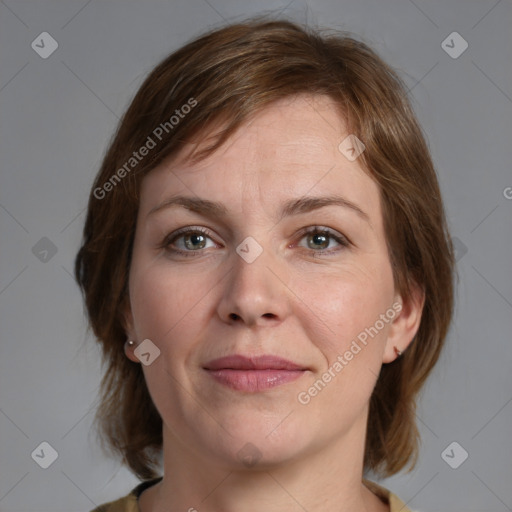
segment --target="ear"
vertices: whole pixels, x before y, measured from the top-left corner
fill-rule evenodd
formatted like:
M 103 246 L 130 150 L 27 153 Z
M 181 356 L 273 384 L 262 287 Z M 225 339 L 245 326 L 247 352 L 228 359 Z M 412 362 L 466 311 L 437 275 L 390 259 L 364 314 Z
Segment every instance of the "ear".
M 415 283 L 412 287 L 411 294 L 408 300 L 404 302 L 401 296 L 397 295 L 394 304 L 401 304 L 400 308 L 396 307 L 397 315 L 393 320 L 389 332 L 383 356 L 383 363 L 389 363 L 393 361 L 398 357 L 397 350 L 403 353 L 407 348 L 414 338 L 419 328 L 425 299 L 425 294 L 423 289 Z
M 132 361 L 138 363 L 141 361 L 135 356 L 134 351 L 137 346 L 132 312 L 128 294 L 126 295 L 121 306 L 122 316 L 122 323 L 127 337 L 127 341 L 130 340 L 136 341 L 134 345 L 130 347 L 126 342 L 124 348 L 125 355 Z

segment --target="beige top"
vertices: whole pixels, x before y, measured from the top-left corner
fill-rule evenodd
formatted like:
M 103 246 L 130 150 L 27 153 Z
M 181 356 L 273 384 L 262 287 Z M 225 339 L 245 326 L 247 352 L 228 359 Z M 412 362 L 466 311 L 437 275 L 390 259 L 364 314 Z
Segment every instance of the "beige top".
M 136 487 L 126 496 L 114 501 L 103 504 L 96 508 L 92 512 L 140 512 L 138 505 L 138 499 L 144 490 L 159 482 L 163 478 L 161 477 L 155 479 L 143 482 Z M 368 480 L 364 480 L 364 484 L 375 494 L 390 506 L 390 512 L 411 512 L 402 500 L 388 490 Z

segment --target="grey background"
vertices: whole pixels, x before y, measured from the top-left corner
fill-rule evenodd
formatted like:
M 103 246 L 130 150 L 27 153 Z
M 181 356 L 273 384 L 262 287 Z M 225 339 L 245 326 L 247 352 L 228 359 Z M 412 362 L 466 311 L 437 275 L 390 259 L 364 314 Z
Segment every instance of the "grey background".
M 166 55 L 209 27 L 267 10 L 281 11 L 291 19 L 351 31 L 367 42 L 401 72 L 411 92 L 438 169 L 450 225 L 458 250 L 459 285 L 456 314 L 443 357 L 425 388 L 417 413 L 423 444 L 417 470 L 381 482 L 402 497 L 411 508 L 423 511 L 512 511 L 512 444 L 510 440 L 512 412 L 511 345 L 512 275 L 510 271 L 512 199 L 512 143 L 512 41 L 510 35 L 512 8 L 510 1 L 332 0 L 238 2 L 234 0 L 140 1 L 27 1 L 1 0 L 0 5 L 1 74 L 0 79 L 1 180 L 0 193 L 1 264 L 0 269 L 1 356 L 0 361 L 0 511 L 88 511 L 96 505 L 126 494 L 138 481 L 128 471 L 102 454 L 91 428 L 101 371 L 99 353 L 86 328 L 80 294 L 70 273 L 81 235 L 88 192 L 104 151 L 120 117 L 146 74 Z M 30 456 L 42 441 L 51 443 L 59 457 L 48 469 L 41 469 Z M 458 469 L 452 469 L 440 455 L 455 440 L 470 456 Z M 30 46 L 46 30 L 60 45 L 51 56 L 43 60 Z M 467 50 L 455 60 L 440 45 L 455 30 L 470 44 Z M 450 454 L 455 461 L 462 453 L 458 447 Z

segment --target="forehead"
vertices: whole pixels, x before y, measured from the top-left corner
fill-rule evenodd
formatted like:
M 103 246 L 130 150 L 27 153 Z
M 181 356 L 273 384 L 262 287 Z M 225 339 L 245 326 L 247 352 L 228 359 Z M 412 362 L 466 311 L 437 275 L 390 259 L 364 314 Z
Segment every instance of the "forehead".
M 230 138 L 221 148 L 208 158 L 192 166 L 194 169 L 207 168 L 211 161 L 238 159 L 243 156 L 245 160 L 256 155 L 260 164 L 269 159 L 279 159 L 284 163 L 300 164 L 299 155 L 304 156 L 306 152 L 312 157 L 316 156 L 334 161 L 337 156 L 339 139 L 344 133 L 348 134 L 344 119 L 337 112 L 337 104 L 328 96 L 318 96 L 301 94 L 276 101 L 251 116 Z M 188 157 L 192 149 L 199 150 L 211 142 L 210 136 L 223 129 L 223 125 L 216 125 L 197 138 L 195 145 L 190 147 L 190 151 L 185 150 L 174 160 L 179 167 L 186 168 Z
M 241 126 L 221 148 L 200 162 L 192 164 L 188 158 L 192 149 L 199 150 L 202 145 L 212 143 L 206 135 L 200 138 L 196 147 L 186 148 L 171 160 L 164 161 L 143 179 L 141 199 L 141 209 L 147 211 L 173 194 L 188 194 L 223 202 L 231 209 L 239 212 L 262 206 L 267 210 L 283 200 L 311 195 L 342 194 L 352 201 L 366 206 L 367 210 L 379 209 L 378 187 L 356 160 L 351 162 L 339 148 L 340 143 L 349 135 L 345 122 L 338 112 L 336 104 L 329 97 L 300 95 L 278 101 L 259 112 Z

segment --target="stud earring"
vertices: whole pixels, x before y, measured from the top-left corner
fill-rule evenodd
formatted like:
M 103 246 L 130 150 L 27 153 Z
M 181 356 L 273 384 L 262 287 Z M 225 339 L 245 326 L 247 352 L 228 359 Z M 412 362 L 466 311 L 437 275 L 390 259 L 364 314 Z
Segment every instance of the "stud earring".
M 394 350 L 397 357 L 398 359 L 402 354 L 402 352 L 395 346 L 394 345 Z
M 127 340 L 125 344 L 125 348 L 133 348 L 135 346 L 135 342 L 132 340 Z

